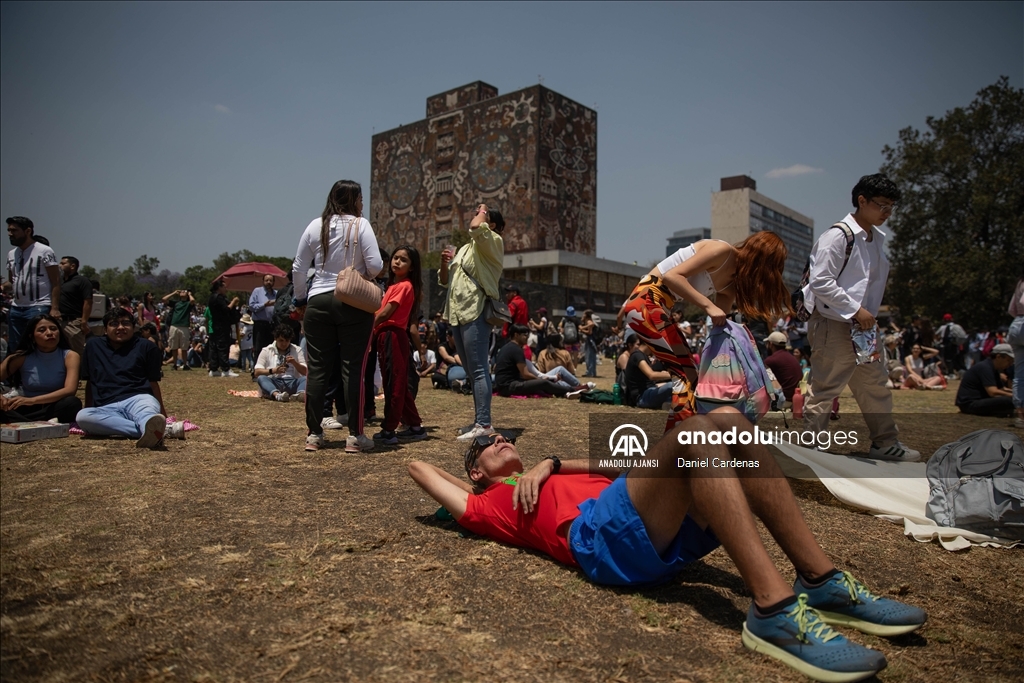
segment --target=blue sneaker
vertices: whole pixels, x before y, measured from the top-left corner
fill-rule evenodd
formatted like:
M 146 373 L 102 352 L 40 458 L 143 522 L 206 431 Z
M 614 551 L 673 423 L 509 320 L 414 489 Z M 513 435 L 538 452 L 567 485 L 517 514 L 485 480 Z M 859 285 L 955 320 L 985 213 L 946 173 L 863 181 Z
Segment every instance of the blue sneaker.
M 373 435 L 373 441 L 382 443 L 386 445 L 397 445 L 399 441 L 398 437 L 394 431 L 382 430 Z
M 898 601 L 874 595 L 859 581 L 848 572 L 837 572 L 820 587 L 812 588 L 806 586 L 798 576 L 794 586 L 794 592 L 808 595 L 808 605 L 817 610 L 823 620 L 829 624 L 851 627 L 871 635 L 891 637 L 911 632 L 921 627 L 928 619 L 925 611 Z
M 752 603 L 743 627 L 742 642 L 749 649 L 775 658 L 810 678 L 827 683 L 848 683 L 872 677 L 887 666 L 884 654 L 852 642 L 830 628 L 808 604 L 806 595 L 799 595 L 796 603 L 789 609 L 768 617 L 757 616 Z

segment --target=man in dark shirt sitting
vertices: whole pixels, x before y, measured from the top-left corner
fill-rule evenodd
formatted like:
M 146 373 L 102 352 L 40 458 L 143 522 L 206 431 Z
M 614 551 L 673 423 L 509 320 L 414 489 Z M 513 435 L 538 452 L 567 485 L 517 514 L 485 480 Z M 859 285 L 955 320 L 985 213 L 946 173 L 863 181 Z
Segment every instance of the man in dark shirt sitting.
M 1009 417 L 1013 414 L 1012 392 L 999 376 L 1014 364 L 1013 348 L 1006 343 L 995 345 L 987 359 L 973 365 L 964 375 L 957 393 L 955 401 L 961 412 L 980 416 Z
M 626 350 L 629 354 L 624 373 L 625 389 L 625 401 L 627 405 L 650 409 L 661 409 L 664 403 L 671 401 L 673 383 L 669 372 L 656 370 L 650 364 L 651 349 L 634 334 L 630 334 L 626 340 Z
M 86 345 L 82 363 L 82 376 L 87 379 L 85 408 L 78 413 L 77 420 L 79 427 L 88 435 L 119 436 L 137 439 L 136 446 L 142 448 L 158 447 L 166 436 L 184 439 L 183 425 L 180 421 L 167 426 L 160 385 L 162 356 L 159 348 L 153 343 L 134 334 L 135 320 L 131 312 L 116 306 L 107 312 L 103 319 L 106 336 L 91 338 Z
M 802 372 L 799 361 L 786 348 L 788 339 L 786 334 L 779 331 L 774 331 L 764 341 L 768 354 L 764 361 L 765 366 L 772 371 L 781 386 L 786 401 L 792 401 L 794 393 L 802 378 Z
M 524 325 L 515 324 L 511 326 L 509 342 L 502 347 L 496 357 L 494 387 L 501 396 L 543 394 L 564 396 L 572 390 L 549 380 L 537 377 L 527 366 L 523 348 L 526 344 L 530 329 Z

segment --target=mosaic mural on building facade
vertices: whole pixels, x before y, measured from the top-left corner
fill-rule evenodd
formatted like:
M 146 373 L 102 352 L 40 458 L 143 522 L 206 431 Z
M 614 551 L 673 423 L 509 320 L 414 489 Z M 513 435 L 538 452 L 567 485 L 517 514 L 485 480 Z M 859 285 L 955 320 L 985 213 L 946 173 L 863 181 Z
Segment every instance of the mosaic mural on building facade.
M 370 216 L 382 246 L 388 249 L 407 242 L 424 251 L 440 251 L 451 239 L 452 231 L 467 229 L 477 204 L 481 201 L 502 212 L 507 224 L 503 235 L 506 253 L 558 249 L 592 255 L 596 253 L 596 112 L 539 85 L 498 97 L 495 87 L 478 82 L 427 99 L 428 119 L 372 136 Z

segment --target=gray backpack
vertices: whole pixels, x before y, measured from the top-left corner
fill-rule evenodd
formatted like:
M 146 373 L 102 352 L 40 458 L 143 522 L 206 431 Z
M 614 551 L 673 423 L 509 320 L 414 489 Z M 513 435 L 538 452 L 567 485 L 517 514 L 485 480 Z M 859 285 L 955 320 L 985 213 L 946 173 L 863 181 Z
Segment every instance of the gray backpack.
M 940 526 L 954 527 L 1009 539 L 1024 540 L 1024 447 L 1018 437 L 1008 432 L 995 430 L 979 430 L 966 435 L 958 441 L 942 446 L 927 463 L 930 493 L 926 514 Z

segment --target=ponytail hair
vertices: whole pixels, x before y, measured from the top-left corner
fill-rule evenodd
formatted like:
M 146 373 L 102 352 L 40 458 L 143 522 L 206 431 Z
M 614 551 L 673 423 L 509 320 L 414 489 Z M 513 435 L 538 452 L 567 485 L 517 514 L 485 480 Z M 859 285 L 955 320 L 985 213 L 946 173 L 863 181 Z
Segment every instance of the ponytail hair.
M 771 231 L 764 230 L 751 235 L 737 246 L 737 260 L 734 280 L 737 308 L 745 317 L 768 321 L 773 321 L 792 312 L 789 292 L 783 280 L 783 273 L 788 253 L 787 247 L 781 238 Z
M 357 182 L 349 180 L 339 180 L 333 186 L 329 194 L 326 205 L 321 217 L 321 232 L 320 237 L 322 257 L 322 262 L 326 264 L 329 246 L 329 229 L 332 218 L 336 215 L 348 214 L 358 218 L 360 214 L 357 205 L 361 195 L 361 187 Z

